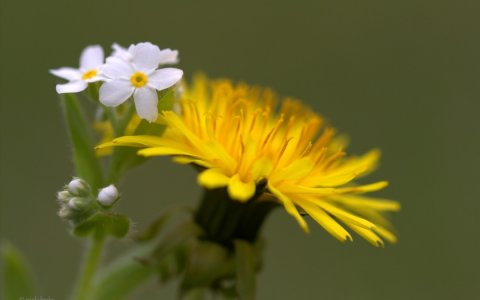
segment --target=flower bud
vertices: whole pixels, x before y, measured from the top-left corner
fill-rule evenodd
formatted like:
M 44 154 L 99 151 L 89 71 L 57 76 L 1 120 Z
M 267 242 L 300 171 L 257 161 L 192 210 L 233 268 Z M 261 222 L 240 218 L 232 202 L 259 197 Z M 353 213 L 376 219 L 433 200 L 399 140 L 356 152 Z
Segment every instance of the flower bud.
M 69 201 L 69 200 L 74 196 L 70 194 L 71 193 L 65 190 L 64 190 L 57 193 L 57 200 L 60 202 L 65 203 Z
M 75 197 L 69 200 L 67 205 L 68 205 L 69 208 L 76 211 L 80 211 L 84 210 L 89 207 L 90 203 L 91 202 L 89 198 L 85 198 Z
M 58 212 L 58 216 L 65 219 L 70 219 L 72 217 L 72 213 L 70 209 L 68 207 L 64 206 L 63 207 L 62 206 Z
M 68 190 L 72 195 L 77 196 L 85 196 L 89 194 L 90 190 L 90 188 L 87 182 L 86 182 L 82 179 L 78 178 L 74 178 L 68 185 Z
M 119 193 L 116 187 L 112 184 L 100 190 L 98 196 L 98 200 L 102 206 L 110 206 L 114 204 L 119 198 Z

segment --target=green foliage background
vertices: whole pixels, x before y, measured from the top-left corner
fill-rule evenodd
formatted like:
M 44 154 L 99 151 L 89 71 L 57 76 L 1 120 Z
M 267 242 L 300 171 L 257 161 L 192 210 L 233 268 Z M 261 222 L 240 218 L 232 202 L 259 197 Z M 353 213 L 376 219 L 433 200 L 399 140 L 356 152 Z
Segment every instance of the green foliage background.
M 38 294 L 62 300 L 76 274 L 83 244 L 69 236 L 65 225 L 56 215 L 55 193 L 73 175 L 67 136 L 55 87 L 56 79 L 48 74 L 48 69 L 63 66 L 77 66 L 79 53 L 88 44 L 101 43 L 108 51 L 112 41 L 124 44 L 146 41 L 181 50 L 181 68 L 190 76 L 200 69 L 213 77 L 225 77 L 273 87 L 281 94 L 302 99 L 352 138 L 351 153 L 361 153 L 378 146 L 384 153 L 380 169 L 369 179 L 388 179 L 392 185 L 377 195 L 400 200 L 404 209 L 393 217 L 400 233 L 400 244 L 380 249 L 373 248 L 358 237 L 353 244 L 340 244 L 317 226 L 308 237 L 296 225 L 294 220 L 278 209 L 268 221 L 264 232 L 268 242 L 265 257 L 266 266 L 259 277 L 258 299 L 472 299 L 480 296 L 480 241 L 478 185 L 480 161 L 479 121 L 480 103 L 480 2 L 473 0 L 447 1 L 421 0 L 387 1 L 375 0 L 353 1 L 161 1 L 147 0 L 125 1 L 24 1 L 2 0 L 0 11 L 0 102 L 0 197 L 1 237 L 14 243 L 29 259 L 42 288 Z M 174 165 L 167 159 L 154 159 L 148 164 L 131 172 L 121 187 L 123 196 L 118 209 L 132 217 L 138 228 L 144 228 L 155 216 L 155 212 L 173 203 L 197 203 L 200 194 L 193 169 Z M 174 284 L 159 292 L 153 283 L 138 298 L 156 293 L 170 299 Z M 111 247 L 114 253 L 132 243 L 127 241 Z

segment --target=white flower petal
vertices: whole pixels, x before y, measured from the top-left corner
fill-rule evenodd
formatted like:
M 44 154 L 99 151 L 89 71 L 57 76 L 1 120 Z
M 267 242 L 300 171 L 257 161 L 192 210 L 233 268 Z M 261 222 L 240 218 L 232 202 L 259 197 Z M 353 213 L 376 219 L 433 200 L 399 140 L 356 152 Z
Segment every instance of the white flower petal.
M 99 90 L 99 94 L 100 102 L 107 106 L 112 107 L 118 106 L 124 102 L 133 94 L 134 88 L 129 81 L 121 79 L 116 79 L 111 81 L 103 83 Z
M 104 60 L 104 53 L 102 47 L 98 45 L 92 45 L 94 46 L 89 46 L 84 49 L 81 55 L 80 60 L 80 69 L 84 70 L 88 70 L 97 68 L 103 64 Z
M 64 67 L 56 69 L 55 69 L 48 71 L 55 76 L 65 79 L 70 81 L 79 80 L 81 79 L 82 73 L 77 69 L 72 68 L 68 67 Z
M 108 78 L 107 78 L 101 74 L 96 76 L 95 76 L 89 79 L 84 80 L 89 83 L 93 82 L 104 81 L 108 81 Z
M 101 71 L 103 75 L 109 78 L 113 79 L 122 78 L 127 79 L 133 74 L 134 70 L 131 64 L 120 58 L 116 57 L 108 57 L 107 60 L 106 64 L 101 67 Z
M 132 61 L 136 67 L 143 71 L 147 71 L 152 70 L 157 68 L 160 62 L 161 57 L 161 53 L 159 47 L 148 42 L 145 42 L 130 46 L 128 51 L 132 56 Z
M 76 93 L 82 91 L 86 89 L 88 84 L 84 81 L 82 80 L 75 80 L 77 81 L 73 81 L 63 84 L 58 84 L 56 85 L 56 89 L 57 93 L 61 94 L 66 93 Z
M 112 56 L 115 57 L 119 58 L 128 62 L 130 62 L 132 59 L 132 55 L 127 51 L 129 50 L 125 48 L 116 43 L 115 42 L 112 46 L 113 51 Z
M 157 106 L 158 102 L 158 97 L 157 92 L 153 89 L 148 87 L 144 87 L 135 90 L 134 96 L 134 100 L 137 113 L 140 117 L 150 122 L 156 121 L 158 114 L 158 110 Z
M 156 71 L 151 74 L 148 79 L 148 85 L 158 90 L 162 90 L 171 87 L 181 79 L 183 75 L 183 71 L 179 69 L 175 68 L 164 68 Z
M 166 49 L 162 49 L 160 55 L 160 60 L 159 64 L 174 64 L 178 63 L 178 51 L 176 50 Z

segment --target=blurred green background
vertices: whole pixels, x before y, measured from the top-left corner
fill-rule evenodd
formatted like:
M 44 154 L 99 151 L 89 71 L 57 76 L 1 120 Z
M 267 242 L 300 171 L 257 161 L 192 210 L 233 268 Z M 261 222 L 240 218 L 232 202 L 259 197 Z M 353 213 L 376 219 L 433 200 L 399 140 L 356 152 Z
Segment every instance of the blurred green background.
M 73 175 L 69 145 L 55 89 L 57 79 L 48 74 L 48 69 L 63 66 L 77 66 L 80 52 L 87 44 L 102 44 L 108 52 L 113 41 L 124 45 L 144 41 L 180 50 L 181 65 L 188 77 L 200 69 L 213 77 L 225 77 L 273 87 L 282 95 L 299 97 L 326 117 L 352 140 L 351 153 L 363 153 L 374 146 L 384 150 L 381 167 L 370 180 L 388 179 L 392 185 L 377 195 L 399 200 L 404 208 L 393 219 L 400 233 L 400 243 L 382 249 L 373 248 L 358 237 L 353 244 L 340 244 L 317 226 L 310 235 L 305 235 L 288 215 L 279 209 L 268 220 L 265 231 L 268 243 L 265 255 L 266 265 L 258 280 L 258 299 L 480 299 L 480 236 L 478 187 L 480 160 L 479 120 L 480 104 L 480 1 L 384 1 L 380 0 L 350 1 L 146 1 L 25 1 L 1 0 L 0 160 L 1 238 L 10 240 L 24 252 L 36 272 L 42 295 L 62 300 L 75 276 L 83 245 L 67 233 L 67 225 L 56 216 L 55 192 Z M 131 172 L 121 186 L 123 197 L 117 208 L 132 217 L 140 229 L 156 217 L 155 212 L 174 202 L 196 203 L 200 194 L 193 169 L 174 165 L 167 159 L 154 159 L 148 164 Z M 152 282 L 149 289 L 136 297 L 172 297 L 174 286 L 157 289 Z M 131 241 L 112 244 L 113 251 L 129 246 Z

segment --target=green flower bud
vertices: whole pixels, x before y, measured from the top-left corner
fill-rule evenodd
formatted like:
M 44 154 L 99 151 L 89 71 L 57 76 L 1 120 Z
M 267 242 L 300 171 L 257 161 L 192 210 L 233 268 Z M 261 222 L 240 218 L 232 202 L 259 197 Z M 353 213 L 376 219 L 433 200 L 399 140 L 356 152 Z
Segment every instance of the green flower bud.
M 67 206 L 71 209 L 77 211 L 83 211 L 90 207 L 91 201 L 91 199 L 90 198 L 72 197 L 68 202 Z
M 70 219 L 72 217 L 72 213 L 70 209 L 66 206 L 62 206 L 58 212 L 58 216 L 64 219 Z
M 57 193 L 57 200 L 62 203 L 66 203 L 74 196 L 69 192 L 65 190 L 64 190 Z

